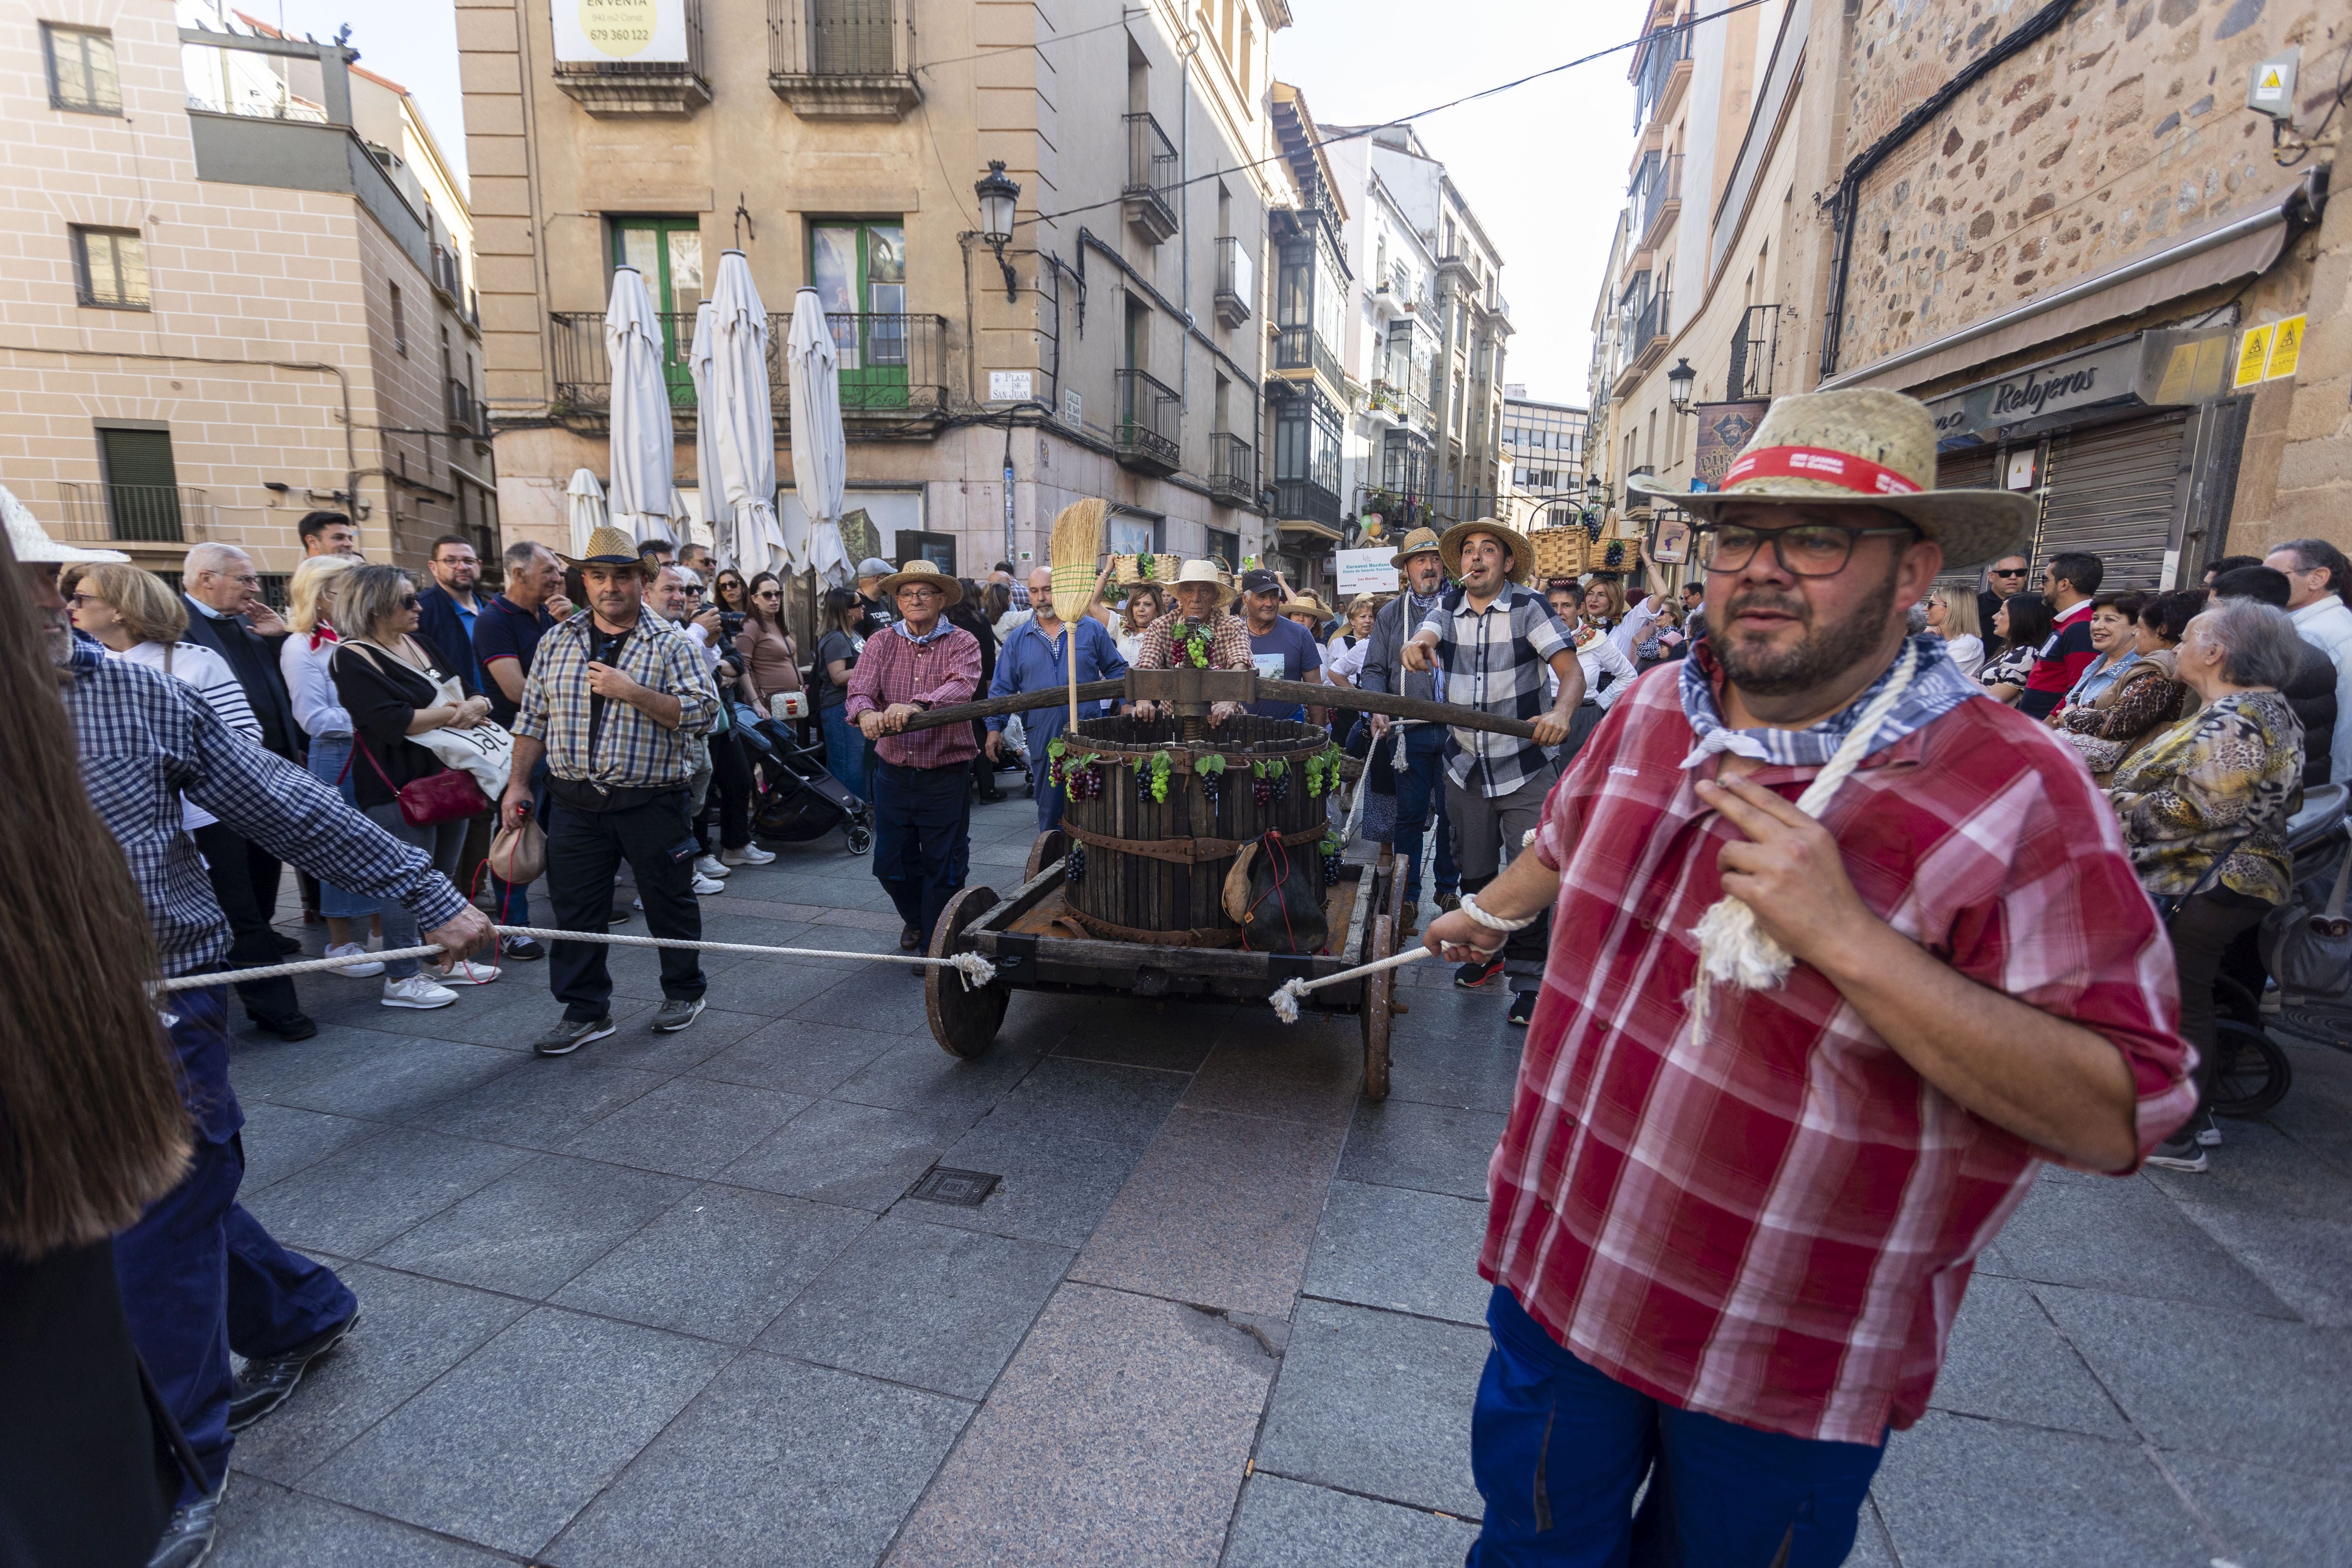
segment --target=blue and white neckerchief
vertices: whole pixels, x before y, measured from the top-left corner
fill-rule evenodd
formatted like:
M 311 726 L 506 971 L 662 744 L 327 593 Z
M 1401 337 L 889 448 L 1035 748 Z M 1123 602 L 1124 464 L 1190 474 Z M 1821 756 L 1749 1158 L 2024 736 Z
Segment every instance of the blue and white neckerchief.
M 1730 729 L 1722 720 L 1713 683 L 1721 668 L 1704 639 L 1683 662 L 1678 696 L 1697 742 L 1680 765 L 1688 770 L 1720 752 L 1786 766 L 1818 767 L 1825 765 L 1865 708 L 1895 676 L 1901 650 L 1879 677 L 1837 713 L 1805 730 Z M 1942 639 L 1929 633 L 1907 639 L 1916 654 L 1916 668 L 1904 696 L 1882 723 L 1869 748 L 1874 753 L 1918 731 L 1970 699 L 1986 695 L 1952 660 Z
M 925 646 L 948 635 L 956 629 L 943 616 L 935 624 L 932 632 L 918 636 L 909 631 L 906 621 L 902 619 L 890 623 L 889 629 L 917 647 Z

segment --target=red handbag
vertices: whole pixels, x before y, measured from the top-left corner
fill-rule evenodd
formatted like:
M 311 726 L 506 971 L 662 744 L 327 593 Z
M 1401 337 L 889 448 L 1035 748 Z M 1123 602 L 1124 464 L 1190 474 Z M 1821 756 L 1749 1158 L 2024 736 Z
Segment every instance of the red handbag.
M 450 821 L 470 818 L 490 810 L 490 804 L 470 773 L 450 767 L 395 788 L 382 766 L 360 738 L 354 735 L 353 754 L 365 756 L 388 788 L 394 788 L 403 820 L 415 828 L 431 826 Z

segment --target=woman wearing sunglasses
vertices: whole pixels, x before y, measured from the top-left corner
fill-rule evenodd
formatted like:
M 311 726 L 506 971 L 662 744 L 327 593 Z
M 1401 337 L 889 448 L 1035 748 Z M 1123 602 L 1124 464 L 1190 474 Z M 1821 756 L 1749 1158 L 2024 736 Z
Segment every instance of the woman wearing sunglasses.
M 803 689 L 795 644 L 786 626 L 781 582 L 773 573 L 761 572 L 751 580 L 748 592 L 748 612 L 734 647 L 745 660 L 742 690 L 761 715 L 772 715 L 772 698 Z M 720 574 L 723 585 L 729 574 Z
M 722 612 L 750 614 L 755 609 L 752 599 L 756 596 L 757 585 L 756 579 L 749 591 L 741 574 L 734 567 L 726 567 L 719 570 L 712 580 L 711 600 Z

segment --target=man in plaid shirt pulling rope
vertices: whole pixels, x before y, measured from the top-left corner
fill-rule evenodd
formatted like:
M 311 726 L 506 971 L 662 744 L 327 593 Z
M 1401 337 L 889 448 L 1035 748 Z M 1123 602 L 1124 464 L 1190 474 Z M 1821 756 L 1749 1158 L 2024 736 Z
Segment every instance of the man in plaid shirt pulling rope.
M 2136 883 L 2113 814 L 2074 757 L 2044 729 L 1978 694 L 1933 637 L 1905 638 L 1905 613 L 1939 574 L 2000 557 L 2027 533 L 2030 499 L 1933 489 L 1936 432 L 1925 405 L 1895 393 L 1852 389 L 1777 402 L 1717 494 L 1677 497 L 1711 537 L 1709 633 L 1688 659 L 1648 672 L 1612 709 L 1546 802 L 1533 850 L 1426 931 L 1431 948 L 1465 962 L 1498 952 L 1504 933 L 1550 913 L 1550 948 L 1509 1119 L 1489 1170 L 1490 1353 L 1474 1415 L 1474 1467 L 1487 1509 L 1471 1565 L 1640 1563 L 1804 1568 L 1843 1561 L 1887 1434 L 1923 1414 L 1974 1260 L 2023 1199 L 2041 1161 L 2126 1173 L 2194 1109 L 2169 954 L 2156 913 Z

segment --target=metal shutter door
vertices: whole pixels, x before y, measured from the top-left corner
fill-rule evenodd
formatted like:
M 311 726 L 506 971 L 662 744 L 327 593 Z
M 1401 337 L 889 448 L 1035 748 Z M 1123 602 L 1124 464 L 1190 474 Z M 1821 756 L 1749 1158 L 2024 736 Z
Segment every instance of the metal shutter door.
M 1998 489 L 1997 468 L 1998 447 L 1991 445 L 1938 454 L 1936 485 L 1937 489 Z
M 2064 551 L 2097 553 L 2104 563 L 2103 591 L 2159 587 L 2178 509 L 2188 413 L 2179 411 L 2051 437 L 2042 522 L 2035 554 L 2036 565 Z

